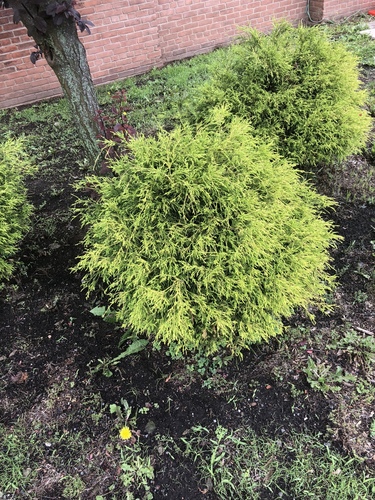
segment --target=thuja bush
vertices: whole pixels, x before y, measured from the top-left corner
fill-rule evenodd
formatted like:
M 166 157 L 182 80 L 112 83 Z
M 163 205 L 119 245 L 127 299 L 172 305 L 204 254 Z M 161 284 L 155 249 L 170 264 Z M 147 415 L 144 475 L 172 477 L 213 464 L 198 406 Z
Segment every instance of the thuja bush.
M 12 256 L 16 252 L 18 243 L 29 226 L 29 218 L 31 211 L 31 205 L 28 203 L 26 189 L 24 185 L 24 179 L 25 175 L 32 173 L 33 169 L 25 152 L 22 140 L 8 140 L 0 145 L 0 281 L 10 277 L 14 267 Z
M 276 25 L 269 36 L 249 28 L 244 29 L 240 44 L 233 46 L 226 52 L 207 83 L 199 88 L 187 105 L 190 120 L 198 120 L 205 116 L 210 108 L 221 103 L 226 103 L 233 113 L 246 117 L 260 134 L 273 140 L 280 153 L 302 167 L 313 167 L 317 165 L 334 163 L 361 149 L 365 144 L 370 125 L 370 118 L 363 108 L 366 97 L 365 91 L 361 90 L 356 57 L 338 43 L 330 42 L 319 28 L 293 27 L 285 22 Z
M 208 354 L 226 346 L 237 354 L 254 342 L 282 333 L 282 318 L 290 316 L 297 306 L 307 308 L 312 303 L 326 309 L 324 298 L 334 281 L 327 271 L 329 260 L 329 248 L 336 242 L 331 223 L 321 218 L 321 211 L 332 205 L 332 201 L 318 194 L 300 178 L 289 162 L 271 151 L 270 146 L 255 139 L 250 125 L 238 117 L 231 119 L 225 109 L 217 109 L 196 131 L 192 126 L 183 125 L 170 132 L 161 131 L 157 137 L 139 137 L 126 144 L 131 153 L 112 162 L 113 178 L 88 177 L 82 185 L 89 183 L 98 194 L 96 200 L 88 199 L 77 209 L 83 224 L 88 227 L 84 242 L 85 250 L 74 270 L 83 272 L 83 283 L 89 293 L 104 286 L 110 305 L 123 325 L 182 350 L 204 349 Z

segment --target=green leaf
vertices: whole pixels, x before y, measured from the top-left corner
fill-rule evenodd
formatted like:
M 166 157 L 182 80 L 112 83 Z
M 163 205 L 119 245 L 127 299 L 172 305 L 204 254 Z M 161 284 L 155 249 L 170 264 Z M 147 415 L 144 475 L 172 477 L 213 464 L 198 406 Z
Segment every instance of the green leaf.
M 118 405 L 114 404 L 110 404 L 110 413 L 112 414 L 117 413 Z
M 128 347 L 125 351 L 118 356 L 113 359 L 112 358 L 112 363 L 115 364 L 123 358 L 141 351 L 147 346 L 148 342 L 148 340 L 144 339 L 138 339 L 128 346 Z
M 106 307 L 104 306 L 98 306 L 89 311 L 89 312 L 95 316 L 103 317 L 106 311 Z

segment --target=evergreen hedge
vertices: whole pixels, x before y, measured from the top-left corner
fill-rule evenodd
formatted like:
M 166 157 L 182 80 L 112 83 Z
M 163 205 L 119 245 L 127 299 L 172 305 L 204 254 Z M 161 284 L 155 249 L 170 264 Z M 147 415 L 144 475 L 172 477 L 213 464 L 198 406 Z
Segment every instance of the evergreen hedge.
M 254 342 L 282 333 L 282 318 L 290 316 L 297 306 L 307 308 L 312 303 L 324 309 L 326 292 L 333 287 L 333 277 L 327 272 L 329 249 L 336 242 L 331 223 L 322 219 L 320 213 L 332 204 L 331 200 L 318 194 L 304 181 L 287 161 L 273 152 L 268 145 L 255 139 L 250 124 L 237 117 L 231 120 L 226 109 L 218 109 L 196 131 L 193 126 L 183 125 L 170 132 L 161 131 L 157 138 L 140 136 L 126 144 L 131 153 L 112 162 L 111 166 L 115 175 L 111 178 L 88 177 L 82 184 L 88 184 L 97 192 L 98 200 L 88 199 L 77 210 L 83 225 L 88 227 L 84 242 L 85 250 L 74 270 L 83 272 L 83 284 L 89 293 L 103 286 L 121 324 L 167 344 L 175 343 L 180 350 L 201 349 L 210 353 L 226 346 L 237 354 Z
M 294 28 L 286 22 L 276 24 L 271 33 L 267 35 L 250 28 L 245 28 L 239 44 L 229 48 L 215 67 L 209 80 L 198 88 L 186 105 L 189 120 L 201 120 L 211 108 L 226 102 L 232 112 L 249 120 L 259 134 L 273 140 L 279 153 L 303 168 L 332 163 L 360 150 L 365 145 L 370 126 L 370 118 L 364 108 L 366 92 L 361 90 L 356 57 L 338 43 L 330 42 L 319 27 L 302 27 Z
M 23 148 L 23 143 L 21 139 L 16 140 L 10 139 L 5 142 L 0 144 L 0 282 L 10 277 L 14 268 L 14 264 L 11 259 L 17 249 L 19 241 L 29 226 L 29 217 L 32 209 L 30 204 L 27 201 L 27 193 L 23 182 L 25 174 L 30 174 L 33 170 Z

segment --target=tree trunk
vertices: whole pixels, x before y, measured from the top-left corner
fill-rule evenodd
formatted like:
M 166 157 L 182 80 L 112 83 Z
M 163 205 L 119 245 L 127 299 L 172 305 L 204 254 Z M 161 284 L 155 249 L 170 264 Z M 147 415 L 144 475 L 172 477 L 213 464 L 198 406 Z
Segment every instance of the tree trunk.
M 83 143 L 89 161 L 94 166 L 98 160 L 100 153 L 97 140 L 99 132 L 99 126 L 96 120 L 97 114 L 99 108 L 97 98 L 86 56 L 86 51 L 79 39 L 74 21 L 70 20 L 61 26 L 50 29 L 42 47 L 45 58 L 57 77 L 71 108 L 72 113 L 76 123 L 78 133 Z
M 61 24 L 56 26 L 51 19 L 47 19 L 47 29 L 45 33 L 41 33 L 35 26 L 35 17 L 39 15 L 36 6 L 29 2 L 9 1 L 10 6 L 22 7 L 19 12 L 21 21 L 27 29 L 29 34 L 42 51 L 47 62 L 57 77 L 70 106 L 72 114 L 77 126 L 77 132 L 84 146 L 87 158 L 92 165 L 97 166 L 100 152 L 97 140 L 100 130 L 96 118 L 99 107 L 86 55 L 86 51 L 79 39 L 76 24 L 72 17 L 66 18 Z

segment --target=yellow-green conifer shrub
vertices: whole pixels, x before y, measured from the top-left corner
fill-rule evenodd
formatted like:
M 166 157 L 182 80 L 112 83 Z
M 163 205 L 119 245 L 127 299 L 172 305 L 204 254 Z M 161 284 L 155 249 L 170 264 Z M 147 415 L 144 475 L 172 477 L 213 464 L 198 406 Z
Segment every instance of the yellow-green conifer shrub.
M 232 112 L 246 118 L 261 135 L 272 139 L 281 154 L 303 168 L 332 163 L 360 150 L 365 144 L 370 126 L 370 118 L 363 107 L 366 99 L 366 92 L 361 90 L 356 57 L 338 43 L 329 41 L 319 27 L 302 27 L 294 28 L 286 22 L 276 24 L 271 33 L 267 35 L 254 29 L 245 28 L 240 43 L 231 47 L 212 73 L 211 79 L 198 90 L 186 106 L 192 120 L 198 120 L 205 116 L 208 110 L 219 104 L 226 103 Z
M 9 278 L 13 270 L 13 263 L 11 258 L 17 249 L 17 245 L 25 232 L 29 226 L 29 218 L 31 211 L 31 205 L 28 203 L 26 189 L 24 185 L 24 176 L 31 173 L 33 170 L 25 153 L 23 143 L 21 139 L 15 140 L 10 139 L 5 142 L 0 144 L 0 281 Z
M 123 326 L 129 326 L 167 344 L 174 342 L 181 350 L 199 349 L 211 353 L 225 346 L 238 354 L 252 343 L 282 333 L 282 318 L 290 316 L 297 306 L 307 308 L 311 302 L 324 308 L 324 297 L 333 284 L 333 278 L 327 272 L 329 249 L 335 241 L 331 223 L 321 219 L 320 212 L 333 204 L 331 200 L 318 194 L 302 180 L 288 161 L 273 153 L 268 145 L 257 141 L 249 124 L 237 117 L 230 121 L 224 109 L 219 109 L 202 125 L 195 130 L 186 124 L 169 133 L 162 131 L 157 138 L 138 137 L 127 144 L 130 154 L 112 162 L 114 178 L 90 177 L 86 180 L 99 195 L 97 201 L 89 200 L 78 210 L 83 224 L 89 228 L 84 240 L 85 251 L 74 270 L 83 272 L 83 283 L 89 292 L 104 284 L 110 302 Z

